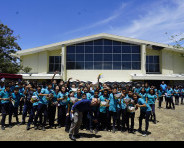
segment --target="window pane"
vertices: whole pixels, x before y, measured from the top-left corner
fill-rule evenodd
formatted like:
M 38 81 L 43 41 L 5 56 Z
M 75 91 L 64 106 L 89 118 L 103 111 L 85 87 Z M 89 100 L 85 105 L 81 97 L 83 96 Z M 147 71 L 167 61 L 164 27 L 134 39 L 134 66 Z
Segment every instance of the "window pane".
M 93 54 L 85 54 L 85 61 L 94 61 L 93 56 Z
M 101 40 L 96 40 L 94 41 L 94 45 L 103 45 L 103 39 L 99 39 Z
M 88 41 L 90 42 L 85 42 L 85 45 L 93 45 L 93 41 Z
M 140 70 L 141 68 L 141 63 L 139 62 L 132 62 L 132 70 Z
M 83 43 L 76 44 L 76 46 L 84 46 L 85 45 L 84 41 Z
M 94 62 L 94 69 L 96 70 L 100 70 L 98 69 L 102 70 L 102 67 L 103 63 L 101 62 Z
M 85 62 L 85 69 L 89 70 L 93 69 L 93 62 Z
M 121 46 L 113 46 L 113 53 L 121 53 Z
M 84 61 L 84 54 L 76 54 L 76 61 Z
M 103 61 L 103 55 L 101 54 L 94 54 L 94 61 Z
M 55 63 L 61 63 L 61 57 L 60 56 L 56 56 L 55 59 Z
M 154 64 L 149 64 L 149 72 L 155 72 L 155 69 Z
M 146 63 L 149 63 L 149 56 L 146 56 Z
M 49 59 L 49 63 L 54 63 L 54 56 L 50 56 Z
M 75 54 L 67 54 L 67 61 L 75 61 Z
M 125 70 L 131 70 L 131 62 L 122 62 L 122 69 Z
M 55 71 L 60 71 L 62 70 L 58 68 L 60 68 L 60 64 L 55 64 L 54 72 Z
M 104 53 L 112 53 L 112 46 L 104 46 Z
M 146 72 L 149 72 L 149 64 L 146 64 Z
M 121 62 L 113 62 L 113 70 L 121 70 Z
M 104 62 L 104 70 L 112 70 L 112 62 Z
M 154 63 L 159 63 L 159 56 L 154 56 Z
M 122 46 L 122 53 L 131 53 L 131 46 Z
M 141 57 L 140 54 L 132 54 L 132 61 L 141 61 Z
M 126 45 L 130 46 L 132 44 L 123 42 L 122 43 L 123 46 L 128 46 Z
M 93 46 L 85 46 L 85 53 L 93 53 Z
M 75 69 L 75 62 L 67 62 L 67 66 L 66 64 L 67 68 L 67 69 L 71 70 L 69 69 Z
M 76 53 L 84 53 L 84 46 L 76 46 Z
M 113 41 L 113 45 L 119 45 L 120 47 L 121 43 L 122 42 L 115 41 Z
M 84 70 L 84 62 L 76 62 L 76 69 L 79 69 Z
M 49 64 L 49 72 L 54 72 L 54 64 Z
M 94 46 L 94 53 L 103 53 L 103 46 Z
M 104 61 L 112 61 L 112 54 L 104 54 Z
M 140 46 L 132 46 L 132 53 L 140 53 Z
M 160 69 L 159 64 L 155 64 L 155 72 L 160 72 Z
M 67 53 L 75 53 L 75 46 L 68 46 L 67 49 Z
M 122 61 L 131 61 L 131 54 L 122 54 Z
M 149 56 L 149 63 L 154 63 L 153 56 Z
M 113 41 L 112 43 L 112 40 L 104 39 L 104 45 L 112 45 Z
M 113 61 L 121 61 L 121 54 L 113 54 Z

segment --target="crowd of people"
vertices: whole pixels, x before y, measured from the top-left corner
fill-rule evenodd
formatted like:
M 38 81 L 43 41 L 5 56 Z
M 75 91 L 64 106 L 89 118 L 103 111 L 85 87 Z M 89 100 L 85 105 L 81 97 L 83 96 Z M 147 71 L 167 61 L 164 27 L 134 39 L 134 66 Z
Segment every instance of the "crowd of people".
M 113 133 L 117 131 L 126 132 L 135 134 L 134 121 L 136 111 L 140 108 L 139 125 L 138 131 L 144 136 L 148 135 L 149 122 L 151 121 L 155 124 L 157 124 L 155 108 L 156 99 L 157 100 L 159 109 L 162 108 L 162 103 L 165 99 L 166 104 L 165 109 L 175 109 L 175 105 L 183 104 L 184 92 L 184 86 L 173 86 L 165 85 L 164 80 L 158 89 L 156 87 L 147 83 L 139 83 L 135 84 L 129 83 L 120 83 L 114 82 L 100 83 L 100 75 L 97 79 L 97 83 L 93 84 L 92 82 L 82 82 L 78 80 L 71 82 L 72 78 L 65 82 L 61 79 L 59 82 L 54 79 L 56 72 L 52 79 L 46 82 L 39 83 L 36 81 L 31 82 L 25 81 L 13 82 L 15 81 L 5 82 L 0 82 L 0 104 L 2 120 L 1 121 L 1 129 L 5 131 L 5 124 L 7 114 L 9 119 L 9 128 L 13 128 L 12 117 L 16 117 L 16 125 L 27 125 L 25 130 L 30 130 L 33 124 L 35 130 L 41 130 L 45 131 L 47 127 L 52 129 L 64 127 L 66 132 L 69 133 L 69 139 L 74 140 L 79 137 L 79 130 L 85 129 L 90 131 L 88 132 L 97 134 L 98 131 L 109 131 Z M 142 130 L 142 122 L 145 118 L 145 130 Z M 22 115 L 21 123 L 20 120 L 18 115 Z M 29 119 L 27 115 L 27 114 L 29 114 Z

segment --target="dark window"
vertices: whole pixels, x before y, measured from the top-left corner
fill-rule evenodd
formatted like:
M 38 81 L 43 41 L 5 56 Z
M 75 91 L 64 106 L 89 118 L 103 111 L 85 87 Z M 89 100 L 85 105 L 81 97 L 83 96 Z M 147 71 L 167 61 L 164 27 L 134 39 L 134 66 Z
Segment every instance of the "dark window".
M 90 45 L 88 46 L 93 45 L 94 42 L 92 41 L 88 41 L 90 42 L 85 42 L 85 45 Z
M 75 62 L 67 62 L 66 68 L 69 70 L 76 69 L 75 64 Z
M 103 61 L 103 55 L 101 54 L 95 54 L 94 57 L 94 61 Z
M 140 70 L 141 68 L 141 63 L 139 62 L 132 62 L 132 70 Z
M 49 59 L 49 72 L 51 73 L 57 71 L 61 71 L 61 56 L 50 56 Z
M 116 45 L 121 46 L 121 42 L 115 41 L 113 41 L 113 45 Z
M 122 46 L 122 53 L 131 53 L 131 46 Z
M 111 53 L 112 55 L 112 46 L 104 46 L 104 53 Z
M 68 46 L 67 49 L 67 54 L 70 53 L 75 53 L 75 46 Z
M 84 62 L 76 62 L 76 69 L 80 69 L 83 70 L 84 68 Z
M 104 54 L 104 61 L 112 61 L 112 54 Z
M 98 39 L 100 40 L 95 40 L 94 43 L 94 45 L 103 45 L 103 39 Z
M 93 53 L 93 46 L 85 46 L 85 53 Z
M 113 62 L 113 70 L 121 70 L 121 62 Z
M 122 62 L 122 69 L 125 70 L 131 70 L 131 62 Z
M 101 70 L 102 70 L 102 67 L 103 63 L 101 62 L 94 62 L 94 69 Z
M 76 46 L 76 53 L 84 53 L 84 46 Z
M 85 54 L 85 61 L 94 61 L 93 54 Z
M 131 54 L 122 54 L 122 61 L 131 61 Z
M 140 53 L 140 46 L 132 46 L 132 53 Z
M 113 43 L 113 41 L 112 40 L 104 39 L 104 45 L 112 45 Z
M 76 61 L 84 61 L 84 54 L 76 54 Z
M 146 59 L 146 71 L 149 75 L 150 72 L 150 74 L 153 73 L 160 73 L 160 67 L 159 60 L 160 62 L 159 57 L 160 56 L 147 56 Z
M 67 61 L 75 61 L 75 54 L 67 54 Z
M 94 53 L 103 53 L 103 46 L 94 46 Z
M 88 70 L 92 70 L 93 68 L 93 62 L 85 62 L 85 69 Z
M 121 53 L 121 46 L 113 46 L 113 53 Z
M 112 62 L 104 62 L 104 70 L 112 70 Z
M 121 61 L 121 54 L 113 54 L 113 61 Z
M 141 61 L 141 55 L 139 54 L 132 54 L 132 61 Z

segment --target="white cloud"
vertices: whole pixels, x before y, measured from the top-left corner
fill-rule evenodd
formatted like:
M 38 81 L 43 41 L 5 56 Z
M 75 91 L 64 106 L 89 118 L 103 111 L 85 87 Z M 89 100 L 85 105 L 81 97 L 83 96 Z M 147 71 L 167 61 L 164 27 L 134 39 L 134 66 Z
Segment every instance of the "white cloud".
M 180 0 L 175 0 L 177 1 L 172 0 L 172 3 L 176 5 L 175 6 L 174 8 L 173 5 L 161 5 L 160 2 L 154 5 L 155 6 L 148 9 L 146 7 L 147 11 L 145 14 L 134 20 L 133 19 L 131 23 L 128 27 L 121 25 L 124 27 L 114 27 L 114 30 L 111 30 L 110 33 L 116 34 L 124 36 L 142 39 L 152 41 L 166 43 L 171 43 L 171 42 L 165 34 L 165 32 L 169 32 L 171 34 L 176 34 L 182 32 L 184 32 L 184 27 L 183 29 L 184 23 L 184 3 Z

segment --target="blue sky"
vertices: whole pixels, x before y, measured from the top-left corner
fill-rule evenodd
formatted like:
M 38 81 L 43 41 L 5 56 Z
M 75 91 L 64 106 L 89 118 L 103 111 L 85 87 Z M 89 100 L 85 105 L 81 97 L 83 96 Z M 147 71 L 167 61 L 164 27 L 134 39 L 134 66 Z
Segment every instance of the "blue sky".
M 50 44 L 58 42 L 101 33 L 108 33 L 128 37 L 163 43 L 170 44 L 169 36 L 174 35 L 172 34 L 184 33 L 184 0 L 66 0 L 4 0 L 0 0 L 0 22 L 4 23 L 14 30 L 15 35 L 21 36 L 18 42 L 22 49 L 27 49 Z M 165 34 L 167 31 L 168 35 Z M 184 37 L 183 34 L 180 36 Z

